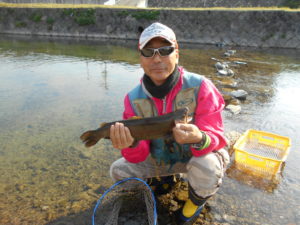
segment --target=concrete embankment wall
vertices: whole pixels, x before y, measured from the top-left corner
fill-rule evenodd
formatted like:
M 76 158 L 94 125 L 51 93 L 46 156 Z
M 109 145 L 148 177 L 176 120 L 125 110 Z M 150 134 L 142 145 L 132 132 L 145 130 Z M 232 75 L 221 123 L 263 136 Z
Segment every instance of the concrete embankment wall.
M 267 7 L 280 6 L 287 0 L 148 0 L 148 6 L 151 7 L 231 7 L 229 8 L 238 7 Z
M 246 11 L 228 10 L 224 11 L 210 10 L 172 10 L 109 8 L 79 9 L 49 8 L 12 8 L 0 7 L 0 33 L 7 34 L 43 35 L 54 36 L 65 36 L 97 38 L 137 39 L 141 30 L 153 22 L 158 21 L 162 22 L 174 29 L 180 42 L 208 44 L 216 44 L 223 43 L 227 45 L 240 46 L 300 48 L 300 11 Z

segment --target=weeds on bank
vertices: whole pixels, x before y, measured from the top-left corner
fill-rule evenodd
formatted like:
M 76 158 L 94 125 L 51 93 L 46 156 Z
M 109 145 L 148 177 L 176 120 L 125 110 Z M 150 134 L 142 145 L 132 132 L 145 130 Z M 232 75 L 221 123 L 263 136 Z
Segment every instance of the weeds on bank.
M 64 16 L 68 16 L 73 17 L 76 23 L 80 25 L 86 25 L 95 24 L 96 20 L 95 11 L 95 9 L 75 9 L 71 8 L 69 9 L 65 9 L 63 10 L 63 14 Z
M 295 9 L 300 8 L 300 0 L 286 0 L 283 4 L 282 6 L 292 8 L 290 9 Z
M 37 12 L 38 13 L 34 13 L 29 17 L 30 19 L 31 20 L 35 22 L 40 22 L 42 17 L 42 14 Z
M 137 19 L 137 20 L 141 19 L 152 20 L 156 20 L 158 17 L 160 13 L 161 12 L 157 10 L 153 10 L 137 11 L 130 11 L 124 10 L 117 14 L 120 16 L 129 16 L 129 15 Z

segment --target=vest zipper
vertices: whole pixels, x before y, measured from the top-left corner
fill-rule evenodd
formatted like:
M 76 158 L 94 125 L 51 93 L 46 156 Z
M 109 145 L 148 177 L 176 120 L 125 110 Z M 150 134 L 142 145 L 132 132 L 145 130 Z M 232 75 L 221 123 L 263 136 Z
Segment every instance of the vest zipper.
M 166 97 L 165 97 L 162 99 L 163 103 L 163 110 L 162 114 L 165 114 L 166 112 Z

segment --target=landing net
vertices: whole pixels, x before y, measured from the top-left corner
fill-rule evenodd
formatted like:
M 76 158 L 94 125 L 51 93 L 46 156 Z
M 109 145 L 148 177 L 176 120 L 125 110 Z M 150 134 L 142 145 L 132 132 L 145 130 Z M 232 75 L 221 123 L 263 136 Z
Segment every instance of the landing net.
M 119 181 L 113 185 L 107 190 L 105 192 L 98 201 L 94 209 L 92 219 L 92 225 L 123 225 L 128 224 L 131 220 L 131 224 L 148 225 L 157 225 L 157 218 L 156 203 L 153 191 L 148 184 L 144 181 L 138 178 L 126 178 L 126 179 Z

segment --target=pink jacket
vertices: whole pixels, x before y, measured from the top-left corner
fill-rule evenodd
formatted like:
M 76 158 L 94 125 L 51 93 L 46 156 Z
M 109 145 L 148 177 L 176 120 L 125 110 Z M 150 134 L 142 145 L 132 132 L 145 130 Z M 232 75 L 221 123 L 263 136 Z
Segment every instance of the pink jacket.
M 223 123 L 221 113 L 223 109 L 225 104 L 222 96 L 211 81 L 206 78 L 205 77 L 201 84 L 198 94 L 198 99 L 197 107 L 195 111 L 194 123 L 198 126 L 200 130 L 205 131 L 207 135 L 209 135 L 211 139 L 211 143 L 209 147 L 201 150 L 197 150 L 191 147 L 192 154 L 197 157 L 201 156 L 210 152 L 214 150 L 218 150 L 222 148 L 226 145 L 226 140 L 223 133 Z M 150 140 L 141 140 L 136 147 L 132 148 L 126 148 L 121 151 L 123 157 L 128 161 L 132 163 L 136 163 L 144 161 L 150 153 Z M 170 91 L 166 97 L 166 113 L 172 112 L 172 103 L 175 98 L 177 94 L 181 89 L 183 81 L 184 71 L 183 67 L 179 67 L 180 74 L 180 78 L 178 82 L 175 87 Z M 123 115 L 123 119 L 127 119 L 131 117 L 135 116 L 134 111 L 131 106 L 128 95 L 127 94 L 124 101 L 125 109 Z M 163 103 L 162 99 L 152 97 L 152 99 L 155 105 L 159 116 L 163 114 Z

